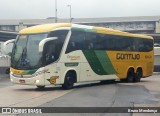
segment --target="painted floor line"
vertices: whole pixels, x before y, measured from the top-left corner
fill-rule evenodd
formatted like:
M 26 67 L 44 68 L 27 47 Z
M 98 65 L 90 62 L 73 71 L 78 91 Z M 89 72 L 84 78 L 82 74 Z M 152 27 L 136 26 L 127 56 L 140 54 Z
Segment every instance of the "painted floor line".
M 0 107 L 36 107 L 40 105 L 45 103 L 62 96 L 74 90 L 53 90 L 47 91 L 49 90 L 37 91 L 33 86 L 29 86 L 15 85 L 13 86 L 6 87 L 4 88 L 0 88 Z

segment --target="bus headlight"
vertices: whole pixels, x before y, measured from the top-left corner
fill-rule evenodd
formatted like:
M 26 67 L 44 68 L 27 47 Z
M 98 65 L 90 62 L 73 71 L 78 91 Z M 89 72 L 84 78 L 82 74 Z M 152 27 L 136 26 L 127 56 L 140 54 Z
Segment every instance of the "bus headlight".
M 36 80 L 35 83 L 39 83 L 40 81 L 41 80 Z
M 13 81 L 13 79 L 9 79 L 11 80 L 12 83 Z

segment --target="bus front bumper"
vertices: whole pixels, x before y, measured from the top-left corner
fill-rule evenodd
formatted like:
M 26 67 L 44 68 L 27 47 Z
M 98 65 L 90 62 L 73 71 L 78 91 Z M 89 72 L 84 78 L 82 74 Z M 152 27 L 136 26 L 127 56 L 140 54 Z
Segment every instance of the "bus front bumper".
M 18 84 L 29 85 L 44 86 L 45 85 L 44 80 L 44 74 L 39 75 L 32 77 L 34 76 L 27 77 L 24 75 L 20 75 L 18 76 L 14 75 L 11 71 L 10 75 L 10 79 L 12 83 Z

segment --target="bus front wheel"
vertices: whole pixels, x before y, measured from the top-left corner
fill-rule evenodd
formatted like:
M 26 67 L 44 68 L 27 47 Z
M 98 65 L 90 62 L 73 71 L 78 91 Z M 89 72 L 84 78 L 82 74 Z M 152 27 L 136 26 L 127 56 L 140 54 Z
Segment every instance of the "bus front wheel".
M 68 72 L 65 77 L 65 80 L 63 85 L 62 86 L 63 89 L 72 89 L 75 81 L 74 79 L 75 75 L 73 73 L 69 72 Z
M 134 80 L 134 75 L 135 77 L 134 70 L 133 69 L 129 69 L 127 75 L 126 81 L 130 83 L 132 83 Z

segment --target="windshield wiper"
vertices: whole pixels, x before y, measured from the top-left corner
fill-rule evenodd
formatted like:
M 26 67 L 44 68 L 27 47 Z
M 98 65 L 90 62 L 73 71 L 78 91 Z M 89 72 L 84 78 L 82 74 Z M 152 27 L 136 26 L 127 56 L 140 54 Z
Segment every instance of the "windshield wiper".
M 25 46 L 22 51 L 22 53 L 18 60 L 17 61 L 17 67 L 19 63 L 19 65 L 21 65 L 20 62 L 21 64 L 20 60 L 24 59 L 25 57 L 26 59 L 27 49 Z

